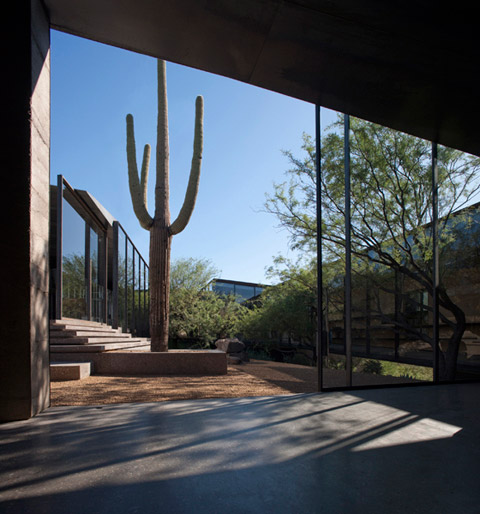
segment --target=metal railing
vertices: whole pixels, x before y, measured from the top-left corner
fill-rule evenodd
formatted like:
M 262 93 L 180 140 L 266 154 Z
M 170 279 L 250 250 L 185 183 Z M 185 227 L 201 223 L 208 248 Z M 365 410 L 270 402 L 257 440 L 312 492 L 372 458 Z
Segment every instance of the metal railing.
M 120 223 L 116 220 L 113 224 L 113 251 L 114 255 L 113 264 L 112 297 L 112 324 L 113 328 L 121 327 L 124 332 L 129 332 L 137 336 L 149 337 L 149 312 L 150 302 L 148 286 L 148 279 L 149 267 Z

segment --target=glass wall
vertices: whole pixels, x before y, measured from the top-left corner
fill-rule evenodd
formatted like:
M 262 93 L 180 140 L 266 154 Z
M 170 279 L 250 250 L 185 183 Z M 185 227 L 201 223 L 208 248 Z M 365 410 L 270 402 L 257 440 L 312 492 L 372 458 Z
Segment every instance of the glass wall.
M 57 259 L 61 259 L 61 301 L 56 314 L 59 317 L 67 317 L 79 319 L 89 319 L 100 322 L 105 322 L 107 308 L 105 298 L 106 272 L 106 236 L 104 232 L 97 224 L 73 189 L 62 179 L 57 186 L 62 188 L 61 195 L 61 212 L 58 213 L 61 230 L 61 244 L 56 247 L 62 250 Z
M 439 380 L 444 381 L 480 378 L 480 211 L 479 194 L 480 172 L 479 159 L 449 148 L 438 147 L 438 231 L 439 277 L 438 307 L 439 311 Z
M 89 226 L 90 244 L 90 270 L 91 304 L 91 319 L 98 322 L 105 322 L 105 310 L 106 306 L 105 301 L 105 282 L 102 278 L 106 271 L 105 266 L 105 235 L 101 232 Z
M 83 319 L 87 319 L 86 271 L 86 240 L 85 236 L 86 230 L 86 222 L 74 208 L 71 204 L 72 200 L 68 190 L 64 189 L 62 206 L 63 216 L 62 230 L 63 234 L 62 277 L 62 312 L 56 317 L 65 317 Z
M 323 314 L 323 329 L 324 345 L 323 352 L 322 387 L 326 388 L 347 386 L 347 351 L 349 331 L 347 315 L 349 311 L 345 301 L 347 278 L 345 271 L 346 267 L 345 236 L 345 199 L 344 140 L 342 136 L 343 129 L 340 124 L 332 134 L 329 141 L 331 152 L 322 154 L 323 159 L 321 180 L 322 202 L 322 223 L 324 227 L 320 243 L 321 247 L 323 298 L 322 310 Z
M 111 324 L 115 328 L 119 327 L 123 331 L 147 337 L 149 333 L 148 316 L 149 303 L 148 292 L 148 266 L 119 223 L 114 221 L 113 226 L 104 218 L 101 211 L 95 211 L 95 205 L 91 206 L 88 193 L 73 189 L 63 177 L 59 174 L 56 189 L 56 203 L 52 202 L 57 216 L 52 217 L 51 230 L 55 242 L 50 249 L 52 258 L 50 263 L 53 275 L 52 286 L 51 318 L 73 318 Z
M 220 295 L 232 295 L 236 296 L 238 301 L 241 302 L 248 300 L 254 297 L 259 295 L 264 289 L 264 287 L 257 284 L 253 284 L 237 283 L 233 281 L 219 280 L 215 280 L 212 286 L 213 291 Z
M 434 358 L 439 348 L 440 362 L 446 359 L 449 352 L 447 340 L 453 341 L 461 316 L 445 296 L 447 287 L 435 280 L 438 250 L 442 249 L 441 260 L 445 278 L 449 273 L 459 277 L 452 264 L 455 245 L 459 245 L 459 235 L 446 228 L 437 239 L 436 218 L 440 220 L 440 228 L 445 227 L 446 213 L 436 209 L 434 201 L 434 148 L 430 142 L 355 118 L 339 116 L 338 121 L 322 139 L 321 167 L 318 171 L 321 189 L 322 307 L 322 345 L 323 351 L 322 388 L 431 382 L 434 378 Z M 452 158 L 445 167 L 445 188 L 460 194 L 464 187 L 452 180 L 454 167 L 459 163 Z M 455 202 L 444 197 L 439 182 L 439 202 L 453 211 Z M 471 265 L 462 264 L 456 269 L 471 270 L 472 278 L 475 274 L 472 259 L 477 250 L 471 250 Z M 462 277 L 473 287 L 473 281 L 466 272 Z M 437 302 L 438 297 L 440 325 L 436 322 Z M 445 253 L 450 249 L 450 261 Z M 471 220 L 464 223 L 473 227 Z M 455 343 L 450 342 L 450 352 Z M 441 376 L 446 376 L 439 366 Z M 464 357 L 460 353 L 459 364 Z

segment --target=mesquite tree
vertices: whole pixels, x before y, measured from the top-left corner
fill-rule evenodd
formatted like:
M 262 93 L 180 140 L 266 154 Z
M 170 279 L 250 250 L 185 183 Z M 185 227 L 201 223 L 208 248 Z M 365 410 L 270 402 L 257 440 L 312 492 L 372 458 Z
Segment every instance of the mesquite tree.
M 361 282 L 370 284 L 369 293 L 377 296 L 365 302 L 372 314 L 385 325 L 393 326 L 412 340 L 434 346 L 431 330 L 425 330 L 432 317 L 432 301 L 423 305 L 411 295 L 426 292 L 431 299 L 433 292 L 432 267 L 433 250 L 432 211 L 431 144 L 425 141 L 375 124 L 352 118 L 350 136 L 351 162 L 351 243 L 353 279 L 357 281 L 354 288 L 358 294 Z M 438 156 L 438 246 L 441 266 L 440 283 L 437 289 L 443 339 L 439 359 L 439 375 L 441 379 L 454 380 L 460 344 L 467 325 L 463 308 L 453 293 L 455 281 L 467 274 L 466 265 L 462 268 L 457 264 L 479 248 L 475 236 L 478 232 L 474 209 L 467 209 L 480 192 L 480 158 L 440 146 Z M 273 194 L 267 197 L 266 210 L 275 215 L 290 233 L 292 247 L 313 252 L 316 248 L 316 205 L 315 144 L 309 136 L 304 135 L 305 158 L 295 158 L 291 152 L 285 152 L 292 166 L 288 173 L 290 181 L 275 185 Z M 344 140 L 341 132 L 342 122 L 341 117 L 322 141 L 322 235 L 324 280 L 328 267 L 344 269 L 343 259 L 347 242 L 345 234 L 344 173 Z M 428 318 L 419 328 L 410 318 L 410 309 L 426 311 Z M 471 257 L 472 274 L 478 261 Z M 341 270 L 335 282 L 341 289 Z M 392 297 L 396 297 L 397 308 L 392 309 Z
M 158 60 L 158 104 L 155 203 L 155 212 L 152 218 L 147 209 L 147 189 L 150 153 L 150 145 L 145 144 L 140 179 L 138 173 L 133 122 L 133 116 L 129 113 L 126 118 L 127 128 L 127 151 L 129 182 L 130 190 L 134 211 L 142 227 L 150 232 L 149 273 L 151 351 L 168 351 L 169 300 L 170 286 L 170 257 L 172 237 L 180 232 L 186 227 L 193 211 L 197 195 L 201 165 L 203 142 L 203 97 L 198 95 L 196 102 L 194 145 L 190 175 L 183 205 L 177 218 L 172 224 L 170 220 L 169 199 L 169 160 L 168 115 L 165 61 Z

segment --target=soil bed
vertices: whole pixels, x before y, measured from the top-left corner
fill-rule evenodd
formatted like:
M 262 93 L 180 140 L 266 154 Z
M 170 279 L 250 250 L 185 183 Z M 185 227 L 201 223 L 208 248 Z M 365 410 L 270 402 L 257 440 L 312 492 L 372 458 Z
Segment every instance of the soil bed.
M 317 373 L 316 368 L 292 364 L 256 360 L 252 360 L 248 363 L 228 366 L 228 375 L 214 376 L 122 376 L 94 375 L 78 381 L 51 382 L 51 406 L 80 405 L 91 405 L 136 402 L 154 402 L 174 400 L 243 397 L 282 395 L 296 393 L 309 393 L 317 391 Z M 354 384 L 390 383 L 394 381 L 411 381 L 385 376 L 367 375 L 355 373 Z M 326 370 L 326 380 L 329 386 L 340 386 L 344 380 L 344 373 L 337 370 Z

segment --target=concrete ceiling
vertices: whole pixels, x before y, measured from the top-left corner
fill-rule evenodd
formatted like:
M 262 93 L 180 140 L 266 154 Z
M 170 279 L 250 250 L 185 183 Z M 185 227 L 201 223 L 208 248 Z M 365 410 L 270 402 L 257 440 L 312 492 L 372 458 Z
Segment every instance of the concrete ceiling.
M 448 9 L 432 8 L 435 3 L 424 0 L 366 0 L 75 0 L 45 0 L 53 28 L 80 36 L 225 76 L 350 114 L 475 154 L 480 155 L 480 129 L 476 118 L 479 56 L 478 20 L 475 3 L 459 1 L 448 4 Z

